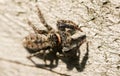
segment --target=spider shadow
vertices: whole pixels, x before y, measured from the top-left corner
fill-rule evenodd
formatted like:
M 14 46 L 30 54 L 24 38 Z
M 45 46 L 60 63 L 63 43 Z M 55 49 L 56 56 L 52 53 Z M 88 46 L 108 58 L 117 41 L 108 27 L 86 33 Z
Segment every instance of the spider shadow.
M 73 70 L 73 68 L 76 68 L 78 72 L 82 72 L 85 68 L 86 64 L 88 60 L 89 54 L 88 43 L 87 45 L 87 49 L 85 54 L 84 57 L 83 57 L 81 62 L 79 62 L 80 60 L 80 49 L 76 48 L 74 48 L 70 50 L 68 50 L 70 51 L 65 54 L 69 53 L 67 54 L 70 54 L 65 57 L 63 57 L 59 58 L 66 64 L 68 70 Z M 78 52 L 78 56 L 77 54 Z
M 30 58 L 28 58 L 31 62 L 32 60 L 32 62 L 36 67 L 41 68 L 47 68 L 47 67 L 51 69 L 52 69 L 58 66 L 58 63 L 59 59 L 56 55 L 56 52 L 52 51 L 47 52 L 49 53 L 42 53 L 44 52 L 37 54 L 39 55 L 35 55 L 35 57 L 38 57 L 36 58 L 41 59 L 46 63 L 46 61 L 49 61 L 50 64 L 37 64 L 35 61 Z M 26 48 L 29 53 L 32 54 L 38 52 L 39 50 L 34 51 L 30 49 Z M 47 50 L 42 50 L 45 51 Z
M 87 48 L 86 52 L 81 62 L 79 62 L 80 60 L 80 49 L 79 49 L 75 47 L 75 48 L 72 49 L 67 52 L 65 52 L 65 55 L 67 56 L 61 56 L 61 57 L 56 55 L 56 52 L 52 51 L 50 51 L 50 52 L 46 54 L 42 53 L 39 53 L 39 54 L 34 57 L 36 57 L 45 61 L 46 60 L 50 62 L 51 63 L 47 65 L 45 64 L 39 64 L 35 63 L 35 60 L 34 62 L 31 58 L 30 60 L 35 64 L 36 67 L 46 69 L 46 68 L 50 68 L 50 70 L 51 70 L 56 67 L 58 66 L 58 64 L 59 60 L 63 61 L 66 65 L 68 70 L 73 70 L 73 68 L 76 68 L 78 72 L 82 72 L 85 68 L 87 61 L 88 61 L 89 51 L 88 47 Z M 26 48 L 29 53 L 32 54 L 36 52 L 37 51 L 39 50 L 34 51 Z M 88 45 L 87 43 L 87 47 Z M 78 52 L 78 56 L 77 54 Z

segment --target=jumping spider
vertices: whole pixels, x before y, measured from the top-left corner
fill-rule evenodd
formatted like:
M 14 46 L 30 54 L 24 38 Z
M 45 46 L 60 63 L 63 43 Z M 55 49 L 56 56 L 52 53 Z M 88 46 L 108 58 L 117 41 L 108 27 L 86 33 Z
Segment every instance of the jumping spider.
M 30 50 L 31 55 L 27 57 L 30 59 L 31 59 L 31 57 L 37 56 L 39 57 L 42 53 L 43 58 L 45 62 L 45 65 L 47 59 L 51 61 L 50 64 L 51 65 L 53 65 L 54 60 L 57 66 L 58 62 L 57 64 L 58 60 L 58 58 L 61 57 L 70 57 L 79 56 L 79 50 L 78 50 L 81 45 L 86 41 L 86 35 L 79 35 L 79 36 L 74 38 L 73 36 L 79 31 L 82 32 L 82 30 L 73 22 L 69 20 L 59 20 L 57 21 L 57 25 L 58 31 L 53 30 L 53 28 L 52 27 L 48 25 L 43 16 L 39 8 L 37 7 L 39 6 L 36 6 L 38 11 L 37 11 L 39 18 L 41 22 L 47 29 L 48 30 L 41 30 L 35 27 L 31 22 L 32 21 L 28 21 L 29 26 L 33 27 L 34 33 L 30 34 L 24 38 L 23 44 L 26 49 Z M 46 57 L 50 55 L 52 57 Z M 75 51 L 76 50 L 78 51 Z

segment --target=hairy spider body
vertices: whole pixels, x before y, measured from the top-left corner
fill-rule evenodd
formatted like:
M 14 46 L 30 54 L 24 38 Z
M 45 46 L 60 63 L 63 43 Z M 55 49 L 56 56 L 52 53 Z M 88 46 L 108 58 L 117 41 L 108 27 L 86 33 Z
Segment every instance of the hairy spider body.
M 47 55 L 51 55 L 57 58 L 55 58 L 56 62 L 57 60 L 58 62 L 57 57 L 60 57 L 56 55 L 58 54 L 57 53 L 61 54 L 63 56 L 68 56 L 70 53 L 73 48 L 77 48 L 77 51 L 81 45 L 82 44 L 84 43 L 86 39 L 86 35 L 80 35 L 80 36 L 76 38 L 72 38 L 72 36 L 76 33 L 78 32 L 76 31 L 81 31 L 82 33 L 82 30 L 73 22 L 69 20 L 59 20 L 57 21 L 57 25 L 58 31 L 54 31 L 47 23 L 44 18 L 40 10 L 37 5 L 38 15 L 41 22 L 47 29 L 48 30 L 41 30 L 37 28 L 29 21 L 28 22 L 28 23 L 33 29 L 35 33 L 33 33 L 29 35 L 24 38 L 23 44 L 26 49 L 30 50 L 32 51 L 28 51 L 32 54 L 28 57 L 30 59 L 32 57 L 40 54 L 42 49 L 44 52 L 44 60 L 46 63 Z M 54 58 L 50 59 L 48 59 L 52 62 L 50 63 L 52 66 L 54 59 Z M 46 53 L 46 50 L 48 50 L 48 53 Z M 77 55 L 78 50 L 77 52 L 75 52 Z M 57 65 L 57 62 L 56 63 Z

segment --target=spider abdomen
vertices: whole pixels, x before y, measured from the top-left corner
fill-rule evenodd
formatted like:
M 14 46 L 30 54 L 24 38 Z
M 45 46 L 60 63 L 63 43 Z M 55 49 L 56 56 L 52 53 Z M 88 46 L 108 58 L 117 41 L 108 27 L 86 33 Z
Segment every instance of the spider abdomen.
M 25 37 L 24 41 L 23 42 L 24 47 L 28 49 L 36 51 L 36 50 L 47 49 L 49 46 L 50 48 L 50 42 L 49 44 L 48 37 L 45 35 L 41 34 L 37 34 L 33 33 L 34 34 L 31 34 Z

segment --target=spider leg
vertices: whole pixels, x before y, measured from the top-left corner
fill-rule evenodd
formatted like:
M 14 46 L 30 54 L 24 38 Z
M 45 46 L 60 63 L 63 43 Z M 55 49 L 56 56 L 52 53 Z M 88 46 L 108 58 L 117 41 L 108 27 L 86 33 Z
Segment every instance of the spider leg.
M 32 60 L 32 56 L 33 57 L 39 54 L 41 52 L 37 52 L 32 54 L 27 57 L 32 63 L 36 65 L 35 61 Z
M 36 6 L 38 11 L 38 15 L 41 22 L 49 31 L 52 30 L 52 27 L 49 26 L 45 20 L 43 14 L 42 15 L 41 11 L 38 6 Z
M 78 26 L 78 25 L 73 22 L 69 20 L 58 20 L 57 22 L 57 26 L 59 30 L 64 31 L 65 31 L 66 28 L 73 30 L 73 31 L 78 30 L 82 32 L 83 32 Z
M 27 58 L 33 62 L 35 65 L 35 63 L 32 59 L 32 57 L 36 56 L 40 54 L 41 56 L 41 50 L 39 51 L 34 53 L 28 56 Z M 45 58 L 46 54 L 46 50 L 43 50 L 42 54 L 44 62 L 45 62 L 45 66 L 46 64 L 46 56 Z
M 80 36 L 76 38 L 72 38 L 72 39 L 71 43 L 74 44 L 78 43 L 77 44 L 77 46 L 81 46 L 86 40 L 86 35 L 82 35 L 82 37 L 80 34 Z
M 39 50 L 38 52 L 36 52 L 28 56 L 27 58 L 30 59 L 35 56 L 41 53 Z
M 82 35 L 84 36 L 81 36 L 76 39 L 72 39 L 72 45 L 76 45 L 76 47 L 75 47 L 77 51 L 76 52 L 76 56 L 80 56 L 80 50 L 79 49 L 81 45 L 85 42 L 86 42 L 86 35 Z
M 48 32 L 49 31 L 43 30 L 41 30 L 34 26 L 31 22 L 32 21 L 28 21 L 28 25 L 32 27 L 35 33 L 43 34 L 47 34 Z
M 36 65 L 35 61 L 32 60 L 31 57 L 27 57 L 32 63 Z

